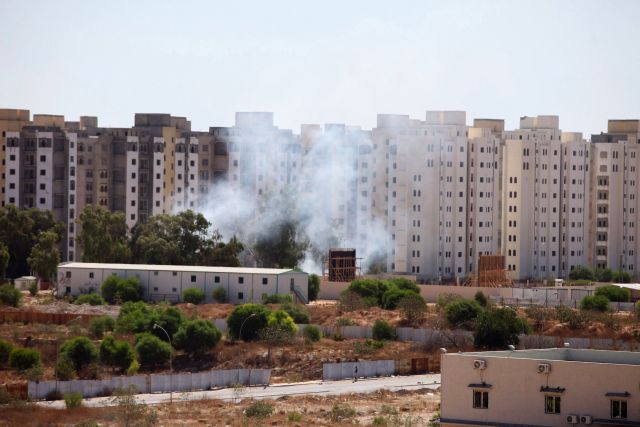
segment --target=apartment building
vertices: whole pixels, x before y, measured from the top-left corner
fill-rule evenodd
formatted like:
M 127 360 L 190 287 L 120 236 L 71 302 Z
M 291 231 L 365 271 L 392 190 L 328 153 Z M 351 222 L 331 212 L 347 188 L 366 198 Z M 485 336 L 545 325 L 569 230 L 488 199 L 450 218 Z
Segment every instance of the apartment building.
M 8 132 L 20 132 L 21 128 L 31 123 L 30 122 L 30 114 L 29 110 L 9 109 L 0 109 L 0 192 L 0 206 L 5 206 L 5 201 L 6 157 L 6 136 Z
M 522 427 L 529 426 L 608 425 L 623 426 L 640 425 L 640 411 L 637 378 L 640 373 L 640 360 L 635 352 L 558 348 L 539 350 L 496 351 L 443 354 L 441 361 L 441 425 L 446 426 L 503 426 Z

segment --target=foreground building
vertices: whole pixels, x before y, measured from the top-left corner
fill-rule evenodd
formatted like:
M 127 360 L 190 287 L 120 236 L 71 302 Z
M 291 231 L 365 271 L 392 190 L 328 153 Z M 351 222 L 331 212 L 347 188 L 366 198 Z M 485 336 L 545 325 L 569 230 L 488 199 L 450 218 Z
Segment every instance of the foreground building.
M 584 425 L 640 426 L 640 394 L 637 381 L 640 376 L 640 356 L 634 352 L 591 350 L 562 348 L 558 349 L 507 351 L 497 351 L 444 354 L 441 361 L 442 383 L 441 423 L 445 426 L 501 426 L 518 427 Z
M 193 266 L 122 264 L 67 262 L 59 265 L 57 271 L 58 296 L 69 295 L 75 296 L 93 292 L 99 293 L 101 285 L 109 276 L 114 275 L 123 278 L 137 277 L 143 287 L 145 299 L 149 301 L 166 301 L 177 302 L 182 301 L 183 292 L 187 289 L 196 288 L 203 291 L 207 302 L 213 301 L 213 291 L 219 288 L 224 288 L 228 301 L 233 304 L 256 303 L 262 302 L 263 296 L 274 294 L 289 295 L 303 303 L 308 303 L 308 274 L 286 269 Z

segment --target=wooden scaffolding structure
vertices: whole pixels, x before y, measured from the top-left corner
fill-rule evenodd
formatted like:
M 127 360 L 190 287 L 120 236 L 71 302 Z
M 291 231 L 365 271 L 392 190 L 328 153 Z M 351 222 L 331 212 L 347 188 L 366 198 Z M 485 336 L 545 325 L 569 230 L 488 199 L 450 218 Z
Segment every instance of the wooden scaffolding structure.
M 327 262 L 328 280 L 334 282 L 351 282 L 358 276 L 361 274 L 359 263 L 360 259 L 356 257 L 356 250 L 351 248 L 333 248 L 329 250 L 329 256 Z
M 480 255 L 478 263 L 478 274 L 463 284 L 466 286 L 491 287 L 509 287 L 513 285 L 512 281 L 508 277 L 505 262 L 505 257 L 501 255 Z

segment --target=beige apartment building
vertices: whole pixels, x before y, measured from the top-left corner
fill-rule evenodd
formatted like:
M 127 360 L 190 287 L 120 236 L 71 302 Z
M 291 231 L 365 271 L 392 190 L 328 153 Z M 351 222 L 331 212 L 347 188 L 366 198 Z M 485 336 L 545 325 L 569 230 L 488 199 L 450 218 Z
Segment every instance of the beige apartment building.
M 496 351 L 443 354 L 441 361 L 441 425 L 446 426 L 491 426 L 528 427 L 585 425 L 604 426 L 640 426 L 640 392 L 638 388 L 638 379 L 640 375 L 640 358 L 636 352 L 558 348 L 539 350 Z
M 20 132 L 21 128 L 31 123 L 30 122 L 30 114 L 29 110 L 9 109 L 0 109 L 0 192 L 0 206 L 5 206 L 5 193 L 6 189 L 5 185 L 6 173 L 6 138 L 8 132 Z

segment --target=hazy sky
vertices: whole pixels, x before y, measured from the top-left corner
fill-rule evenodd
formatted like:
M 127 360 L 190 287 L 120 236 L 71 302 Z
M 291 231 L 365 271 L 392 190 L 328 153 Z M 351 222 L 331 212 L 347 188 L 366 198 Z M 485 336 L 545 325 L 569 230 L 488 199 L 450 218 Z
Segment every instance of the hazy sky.
M 54 1 L 0 0 L 0 107 L 30 109 L 32 113 L 64 114 L 69 121 L 81 115 L 98 115 L 102 126 L 132 126 L 134 112 L 165 112 L 190 117 L 196 130 L 205 130 L 212 125 L 232 125 L 235 111 L 274 111 L 277 126 L 298 130 L 301 123 L 343 122 L 374 127 L 377 113 L 404 113 L 423 120 L 425 109 L 466 109 L 468 124 L 475 117 L 505 118 L 509 127 L 516 127 L 520 115 L 559 114 L 562 130 L 590 133 L 605 130 L 607 118 L 640 118 L 640 1 L 378 1 L 132 1 Z

